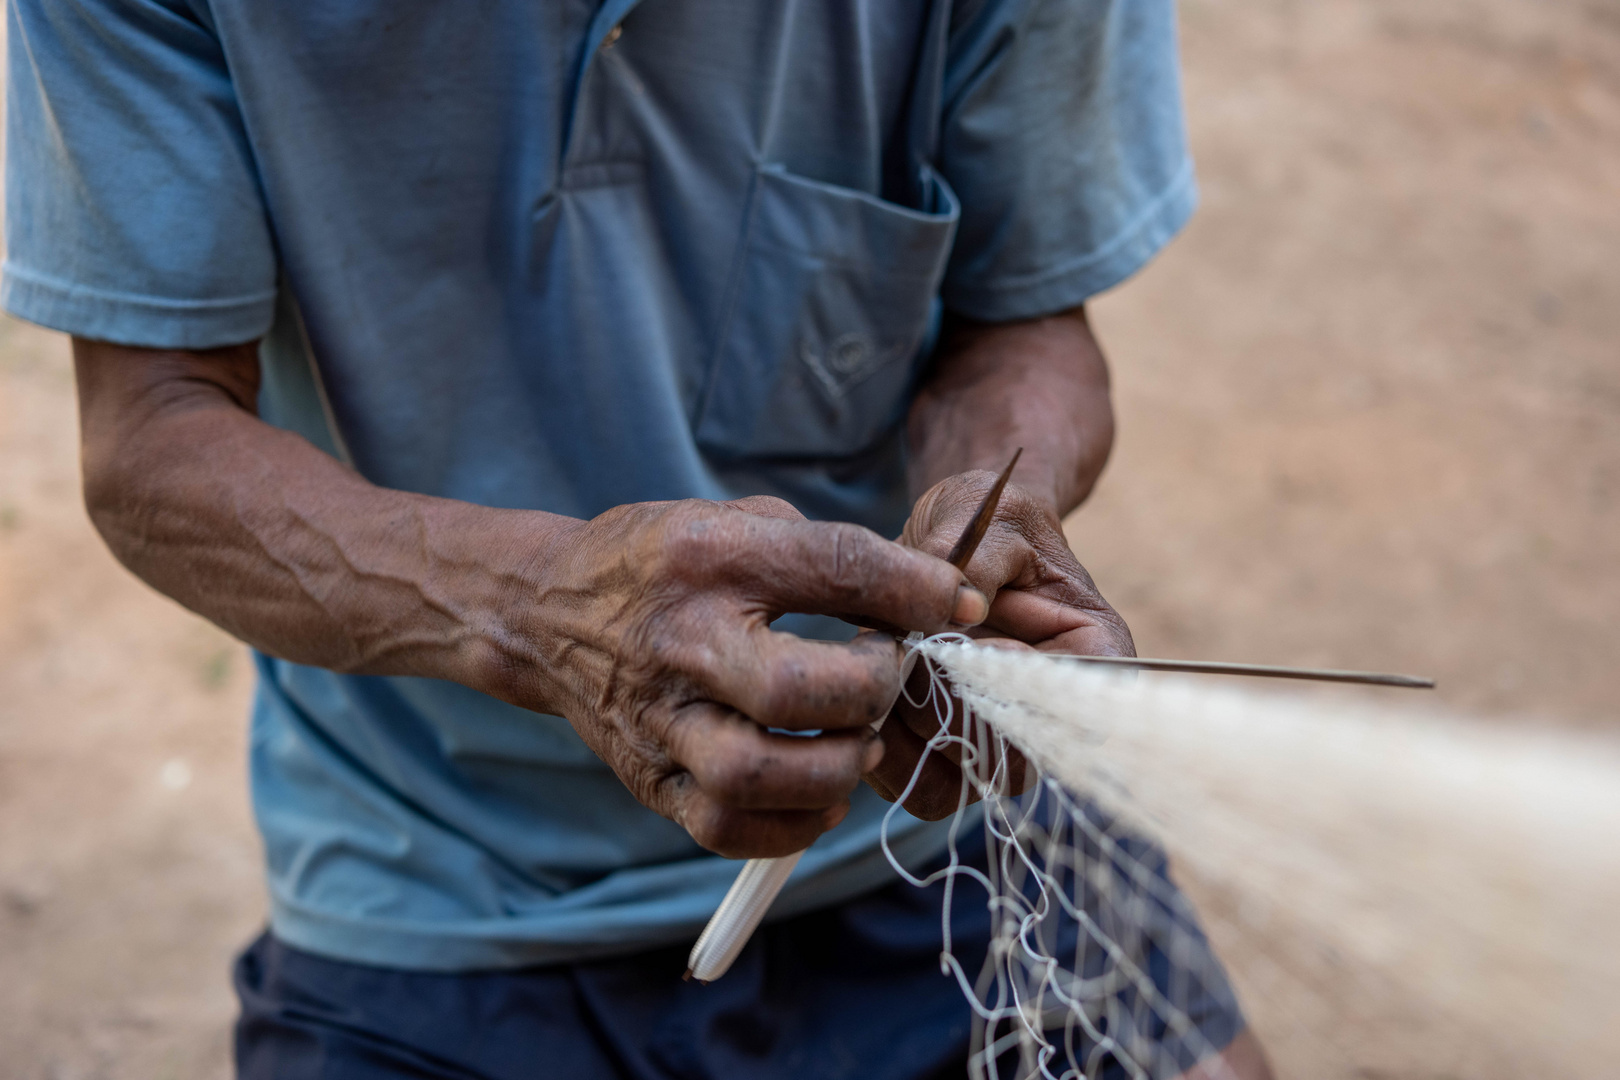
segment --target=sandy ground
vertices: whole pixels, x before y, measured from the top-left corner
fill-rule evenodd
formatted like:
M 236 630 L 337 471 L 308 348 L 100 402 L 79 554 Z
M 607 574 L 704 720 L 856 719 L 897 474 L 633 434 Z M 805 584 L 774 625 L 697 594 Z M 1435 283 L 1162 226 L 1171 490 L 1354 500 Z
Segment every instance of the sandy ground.
M 1144 654 L 1415 670 L 1440 676 L 1445 703 L 1528 722 L 1613 727 L 1620 681 L 1620 77 L 1620 0 L 1186 0 L 1187 91 L 1205 201 L 1192 230 L 1140 279 L 1095 305 L 1097 321 L 1116 366 L 1122 435 L 1098 495 L 1070 524 L 1077 550 L 1133 625 Z M 248 659 L 231 641 L 135 582 L 101 549 L 78 504 L 72 388 L 65 341 L 29 326 L 0 322 L 0 1078 L 202 1078 L 228 1075 L 229 955 L 259 925 L 264 907 L 242 776 Z M 1412 1080 L 1503 1075 L 1505 1064 L 1462 1049 L 1437 1055 L 1419 1017 L 1380 1008 L 1377 987 L 1347 988 L 1344 1007 L 1304 1018 L 1267 994 L 1267 964 L 1311 968 L 1332 984 L 1332 967 L 1280 927 L 1270 939 L 1231 938 L 1227 950 L 1285 1074 Z

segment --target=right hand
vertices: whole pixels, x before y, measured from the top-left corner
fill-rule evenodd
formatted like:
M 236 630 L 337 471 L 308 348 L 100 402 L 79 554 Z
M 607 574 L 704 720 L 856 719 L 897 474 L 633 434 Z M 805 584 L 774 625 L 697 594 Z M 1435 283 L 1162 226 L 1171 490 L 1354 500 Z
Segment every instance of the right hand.
M 986 646 L 1063 654 L 1135 656 L 1134 642 L 1124 621 L 1102 595 L 1069 546 L 1056 505 L 1015 482 L 1006 487 L 991 524 L 965 573 L 992 602 L 989 618 L 968 635 Z M 956 812 L 963 790 L 960 742 L 929 749 L 941 722 L 926 665 L 917 665 L 906 697 L 899 700 L 881 732 L 887 753 L 867 782 L 890 802 L 907 792 L 905 810 L 924 820 L 937 820 Z M 973 517 L 997 476 L 982 469 L 943 479 L 919 499 L 901 537 L 901 544 L 941 556 L 948 553 Z M 1008 792 L 1021 795 L 1035 776 L 1015 747 L 1010 747 L 1002 778 Z M 998 766 L 993 742 L 990 757 L 978 763 L 988 776 Z M 964 711 L 959 701 L 950 710 L 958 736 Z M 982 792 L 967 784 L 967 800 L 978 801 Z
M 855 525 L 809 521 L 782 500 L 758 497 L 727 503 L 691 501 L 623 505 L 563 532 L 533 567 L 539 589 L 504 619 L 519 656 L 507 659 L 502 697 L 538 710 L 561 713 L 643 804 L 683 826 L 703 848 L 734 858 L 783 856 L 803 849 L 846 816 L 852 790 L 880 759 L 884 748 L 869 725 L 885 715 L 898 694 L 899 645 L 886 635 L 865 635 L 850 644 L 812 641 L 769 629 L 769 622 L 786 611 L 835 615 L 863 624 L 933 633 L 979 623 L 989 602 L 944 560 L 897 545 Z M 810 738 L 775 734 L 766 728 L 823 733 Z

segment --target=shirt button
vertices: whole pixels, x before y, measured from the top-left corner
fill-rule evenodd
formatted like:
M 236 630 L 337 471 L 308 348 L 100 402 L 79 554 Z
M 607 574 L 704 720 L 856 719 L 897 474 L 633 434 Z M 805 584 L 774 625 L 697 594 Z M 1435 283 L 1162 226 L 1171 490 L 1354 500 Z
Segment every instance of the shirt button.
M 610 47 L 618 41 L 622 35 L 622 23 L 616 24 L 606 34 L 601 46 L 604 50 Z

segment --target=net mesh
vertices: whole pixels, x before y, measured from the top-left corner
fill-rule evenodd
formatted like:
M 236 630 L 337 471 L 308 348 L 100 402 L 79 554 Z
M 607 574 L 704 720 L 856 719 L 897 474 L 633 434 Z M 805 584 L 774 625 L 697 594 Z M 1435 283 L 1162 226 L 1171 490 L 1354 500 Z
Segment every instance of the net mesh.
M 972 1069 L 976 1077 L 1231 1077 L 1218 1055 L 1244 1021 L 1204 928 L 1227 950 L 1250 1013 L 1283 1069 L 1324 1077 L 1614 1075 L 1620 983 L 1620 759 L 1612 742 L 1599 737 L 1485 724 L 1394 708 L 1385 700 L 1271 693 L 1194 679 L 1129 673 L 945 636 L 917 644 L 928 687 L 914 703 L 932 708 L 940 723 L 928 751 L 961 760 L 963 781 L 948 865 L 925 878 L 895 866 L 916 885 L 946 880 L 944 969 L 957 979 L 976 1016 Z M 993 923 L 989 953 L 967 956 L 950 938 L 952 905 L 984 902 Z M 975 832 L 982 832 L 986 858 L 962 857 Z M 1013 746 L 1035 767 L 1019 786 Z M 1196 917 L 1189 890 L 1204 900 Z

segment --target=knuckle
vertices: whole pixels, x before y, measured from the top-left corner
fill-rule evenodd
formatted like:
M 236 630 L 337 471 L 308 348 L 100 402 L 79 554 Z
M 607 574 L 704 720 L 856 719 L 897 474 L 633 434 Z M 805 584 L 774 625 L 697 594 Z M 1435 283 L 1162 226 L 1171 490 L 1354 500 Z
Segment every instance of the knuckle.
M 683 686 L 695 686 L 711 690 L 722 682 L 724 666 L 712 640 L 703 636 L 687 633 L 672 633 L 662 639 L 660 654 L 664 661 L 666 671 L 679 677 L 676 681 Z
M 695 803 L 700 796 L 693 777 L 686 770 L 642 768 L 636 771 L 634 777 L 625 777 L 625 781 L 640 802 L 656 812 L 684 826 L 694 814 Z
M 804 517 L 793 504 L 786 500 L 778 497 L 765 495 L 758 497 L 763 503 L 786 517 L 798 518 Z
M 877 561 L 876 536 L 860 526 L 846 523 L 836 523 L 828 526 L 828 558 L 824 568 L 823 583 L 834 598 L 844 600 L 857 598 L 870 581 Z
M 749 746 L 726 754 L 706 770 L 704 787 L 721 804 L 733 806 L 755 804 L 770 787 L 769 778 L 773 765 L 770 755 L 758 752 Z
M 653 618 L 643 622 L 629 632 L 632 675 L 640 685 L 642 693 L 657 701 L 683 696 L 690 687 L 709 687 L 719 665 L 712 642 L 703 636 L 690 633 L 688 628 L 664 619 Z
M 640 656 L 645 666 L 655 671 L 668 669 L 676 666 L 685 655 L 686 645 L 681 636 L 659 619 L 649 619 L 632 628 L 629 635 L 633 653 Z
M 910 545 L 941 559 L 949 553 L 962 529 L 972 517 L 999 477 L 989 470 L 972 470 L 942 480 L 919 499 L 907 529 Z M 1009 498 L 1018 494 L 1010 485 L 997 508 L 997 520 L 1007 517 Z
M 788 501 L 775 496 L 765 495 L 757 495 L 738 500 L 737 505 L 750 513 L 788 520 L 803 520 L 803 514 Z
M 700 576 L 712 566 L 718 545 L 718 533 L 725 527 L 705 504 L 681 503 L 672 508 L 664 517 L 658 530 L 656 562 L 665 575 L 680 578 Z

